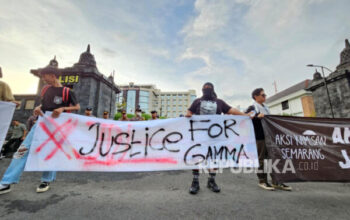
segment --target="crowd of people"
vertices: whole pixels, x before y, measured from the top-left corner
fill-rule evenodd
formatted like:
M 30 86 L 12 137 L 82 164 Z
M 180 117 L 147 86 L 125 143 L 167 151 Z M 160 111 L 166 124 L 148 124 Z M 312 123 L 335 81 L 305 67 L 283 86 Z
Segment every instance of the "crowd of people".
M 41 93 L 41 105 L 37 106 L 34 110 L 33 116 L 29 118 L 26 126 L 18 121 L 14 120 L 13 125 L 12 134 L 9 140 L 3 147 L 2 155 L 6 155 L 10 151 L 16 151 L 9 166 L 5 172 L 0 182 L 0 194 L 4 194 L 11 191 L 11 184 L 17 184 L 24 170 L 36 125 L 35 121 L 47 111 L 51 111 L 53 119 L 59 117 L 62 112 L 70 112 L 78 111 L 80 107 L 74 92 L 67 87 L 62 86 L 59 80 L 60 72 L 56 65 L 50 65 L 40 71 L 40 77 L 46 84 Z M 261 120 L 264 116 L 270 114 L 268 107 L 264 103 L 266 99 L 266 94 L 262 88 L 255 89 L 252 93 L 253 104 L 244 113 L 230 106 L 223 100 L 218 98 L 212 83 L 205 83 L 202 88 L 202 96 L 193 101 L 185 116 L 190 118 L 193 115 L 219 115 L 224 114 L 249 116 L 253 122 L 256 138 L 259 161 L 258 186 L 266 190 L 272 190 L 279 189 L 289 191 L 293 189 L 282 183 L 278 183 L 271 173 L 272 184 L 269 184 L 267 174 L 263 172 L 264 160 L 268 158 L 268 153 L 266 148 Z M 38 193 L 45 192 L 50 189 L 50 183 L 54 181 L 56 177 L 56 172 L 51 171 L 43 172 L 40 184 L 36 190 Z M 0 101 L 7 101 L 16 103 L 9 86 L 4 82 L 0 81 Z M 217 170 L 214 169 L 209 171 L 209 177 L 207 183 L 207 187 L 212 191 L 217 193 L 221 191 L 215 180 Z M 189 191 L 190 194 L 196 194 L 200 191 L 199 176 L 199 170 L 192 170 L 193 178 Z M 137 109 L 134 117 L 129 119 L 125 110 L 121 110 L 121 116 L 118 121 L 140 121 L 145 120 L 142 116 L 142 109 Z M 86 107 L 85 112 L 85 116 L 93 116 L 91 107 Z M 157 111 L 151 111 L 151 120 L 158 120 Z M 109 119 L 109 111 L 103 111 L 103 119 Z M 0 68 L 0 77 L 2 77 L 2 73 Z

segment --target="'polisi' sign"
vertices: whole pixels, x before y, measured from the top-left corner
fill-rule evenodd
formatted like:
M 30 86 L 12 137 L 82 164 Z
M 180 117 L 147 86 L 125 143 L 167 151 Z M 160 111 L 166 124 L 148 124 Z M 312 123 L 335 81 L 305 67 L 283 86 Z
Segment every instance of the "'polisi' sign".
M 61 76 L 59 77 L 59 81 L 63 84 L 71 84 L 78 83 L 79 81 L 79 75 L 68 75 L 66 76 Z

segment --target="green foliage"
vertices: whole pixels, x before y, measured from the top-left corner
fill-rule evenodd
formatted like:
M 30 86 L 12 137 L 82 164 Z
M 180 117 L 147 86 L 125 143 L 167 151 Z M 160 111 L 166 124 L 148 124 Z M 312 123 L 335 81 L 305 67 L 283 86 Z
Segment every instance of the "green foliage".
M 151 115 L 150 114 L 142 113 L 142 117 L 146 120 L 150 120 L 151 119 Z M 114 119 L 115 120 L 119 120 L 122 116 L 121 112 L 119 112 L 115 114 Z M 130 120 L 131 119 L 136 115 L 132 114 L 127 114 L 127 116 Z M 165 118 L 167 117 L 163 116 L 158 119 L 167 119 Z
M 115 120 L 119 120 L 122 116 L 121 112 L 119 112 L 115 114 L 114 119 Z M 134 114 L 127 114 L 127 117 L 130 119 L 134 117 Z
M 146 120 L 150 120 L 151 119 L 151 115 L 150 114 L 142 113 L 142 117 Z
M 114 119 L 115 120 L 119 120 L 122 116 L 123 115 L 119 112 L 115 114 Z

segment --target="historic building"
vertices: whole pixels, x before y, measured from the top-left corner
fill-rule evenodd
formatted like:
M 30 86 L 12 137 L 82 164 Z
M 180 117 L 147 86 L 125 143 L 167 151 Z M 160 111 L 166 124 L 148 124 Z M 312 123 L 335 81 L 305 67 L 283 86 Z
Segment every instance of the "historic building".
M 114 78 L 112 76 L 106 77 L 98 70 L 94 56 L 90 51 L 90 45 L 88 45 L 87 50 L 81 54 L 78 62 L 71 67 L 60 68 L 62 74 L 59 79 L 63 85 L 71 88 L 75 93 L 80 104 L 81 108 L 78 114 L 83 114 L 86 107 L 91 107 L 93 110 L 93 116 L 102 117 L 103 112 L 106 111 L 110 112 L 110 117 L 113 117 L 115 112 L 115 105 L 116 97 L 120 90 L 114 82 Z M 25 122 L 32 113 L 34 107 L 40 104 L 40 92 L 45 83 L 41 79 L 38 86 L 37 94 L 31 95 L 15 95 L 15 99 L 21 102 L 21 104 L 14 113 L 14 118 L 19 120 Z M 34 69 L 29 71 L 37 77 L 42 68 Z M 58 64 L 55 57 L 50 63 L 54 63 Z
M 346 38 L 345 43 L 345 47 L 340 55 L 340 63 L 337 67 L 336 70 L 324 78 L 319 72 L 316 72 L 310 86 L 309 86 L 308 90 L 312 92 L 313 99 L 315 104 L 316 114 L 317 117 L 332 117 L 332 112 L 336 118 L 350 118 L 350 45 L 348 40 Z M 330 100 L 328 99 L 327 90 L 328 89 Z

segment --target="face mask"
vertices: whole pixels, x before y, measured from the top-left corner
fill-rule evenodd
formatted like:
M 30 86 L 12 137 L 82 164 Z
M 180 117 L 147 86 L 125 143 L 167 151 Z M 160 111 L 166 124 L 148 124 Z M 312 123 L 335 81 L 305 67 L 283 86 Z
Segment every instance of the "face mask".
M 136 113 L 137 116 L 140 116 L 140 113 Z
M 206 89 L 202 89 L 203 95 L 204 98 L 211 99 L 213 96 L 213 89 L 211 88 L 204 88 Z

